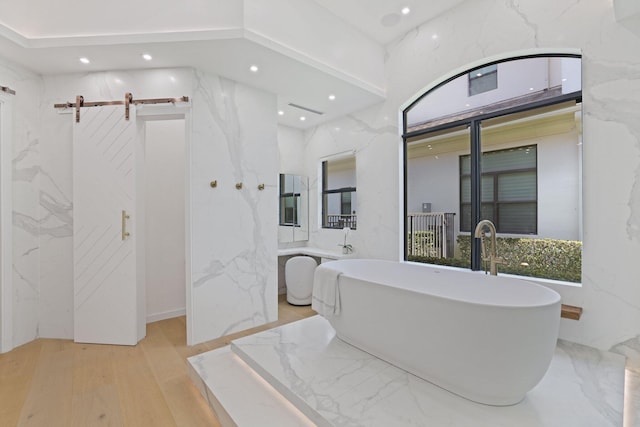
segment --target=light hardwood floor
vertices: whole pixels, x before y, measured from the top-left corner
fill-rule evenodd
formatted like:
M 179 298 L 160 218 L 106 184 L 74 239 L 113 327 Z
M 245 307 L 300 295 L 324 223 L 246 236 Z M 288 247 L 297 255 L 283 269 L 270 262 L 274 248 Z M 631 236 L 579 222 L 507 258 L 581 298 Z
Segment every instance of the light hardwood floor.
M 39 339 L 0 356 L 0 426 L 44 426 L 48 427 L 87 426 L 189 426 L 220 426 L 218 421 L 189 378 L 186 363 L 187 357 L 227 345 L 233 339 L 311 316 L 316 313 L 309 307 L 296 307 L 288 305 L 281 295 L 279 302 L 279 320 L 270 324 L 217 339 L 191 347 L 186 346 L 186 319 L 182 317 L 147 324 L 147 337 L 134 347 L 82 344 L 76 344 L 69 340 Z

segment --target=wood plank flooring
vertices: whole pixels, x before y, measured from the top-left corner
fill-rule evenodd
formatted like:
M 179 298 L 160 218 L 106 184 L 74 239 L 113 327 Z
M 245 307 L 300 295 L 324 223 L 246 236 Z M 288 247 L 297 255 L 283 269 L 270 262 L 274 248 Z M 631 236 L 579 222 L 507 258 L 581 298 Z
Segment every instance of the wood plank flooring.
M 147 336 L 136 347 L 83 344 L 76 344 L 69 340 L 39 339 L 0 356 L 0 427 L 23 426 L 67 427 L 114 426 L 156 427 L 165 426 L 220 426 L 218 421 L 189 378 L 186 363 L 187 357 L 224 346 L 234 339 L 314 315 L 314 311 L 309 307 L 296 307 L 288 305 L 282 295 L 279 302 L 279 321 L 190 347 L 186 346 L 186 319 L 182 317 L 147 324 Z

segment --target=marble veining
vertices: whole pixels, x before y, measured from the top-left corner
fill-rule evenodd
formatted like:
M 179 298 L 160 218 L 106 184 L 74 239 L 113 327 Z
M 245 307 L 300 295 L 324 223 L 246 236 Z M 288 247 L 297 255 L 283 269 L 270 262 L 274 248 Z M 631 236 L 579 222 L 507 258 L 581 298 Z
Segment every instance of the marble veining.
M 620 354 L 627 357 L 627 365 L 631 368 L 640 372 L 640 335 L 637 336 L 615 345 L 609 351 Z
M 12 282 L 13 290 L 13 338 L 11 343 L 14 347 L 35 339 L 39 334 L 39 302 L 40 296 L 39 277 L 40 259 L 38 190 L 40 183 L 40 157 L 41 141 L 38 128 L 39 122 L 37 98 L 38 100 L 39 79 L 27 72 L 22 73 L 16 68 L 10 71 L 15 74 L 15 86 L 16 94 L 13 104 L 12 174 L 13 178 L 12 222 L 13 252 L 13 278 Z M 23 97 L 27 97 L 32 102 L 26 103 Z M 4 71 L 1 66 L 0 72 Z
M 193 343 L 199 342 L 276 320 L 277 286 L 277 188 L 275 181 L 278 172 L 276 126 L 265 119 L 271 110 L 275 110 L 275 99 L 271 96 L 223 78 L 195 71 L 193 85 L 193 136 L 191 149 L 192 165 L 193 211 L 192 228 L 199 231 L 193 233 L 193 286 L 192 293 L 194 326 Z M 200 184 L 216 178 L 220 183 L 215 190 Z M 259 183 L 266 184 L 263 192 L 256 189 Z M 235 189 L 235 184 L 242 182 L 244 187 L 240 190 Z
M 523 6 L 516 0 L 508 0 L 506 5 L 513 10 L 522 21 L 526 27 L 530 29 L 533 35 L 533 42 L 535 46 L 539 46 L 539 33 L 538 24 L 532 21 L 529 17 L 527 13 L 523 12 L 521 8 Z
M 563 0 L 542 2 L 533 0 L 478 0 L 462 3 L 389 43 L 385 48 L 386 99 L 383 104 L 351 114 L 375 128 L 382 128 L 383 118 L 377 113 L 384 110 L 391 116 L 399 114 L 403 104 L 419 94 L 434 81 L 440 81 L 455 70 L 462 72 L 470 64 L 480 64 L 484 57 L 503 58 L 518 53 L 550 52 L 569 49 L 582 53 L 583 83 L 583 163 L 582 167 L 584 251 L 582 289 L 562 292 L 563 300 L 570 304 L 584 306 L 586 314 L 579 323 L 562 322 L 560 334 L 562 338 L 605 350 L 622 341 L 638 335 L 640 322 L 640 296 L 635 269 L 640 252 L 640 123 L 637 119 L 640 60 L 640 37 L 615 20 L 612 2 L 597 0 Z M 361 256 L 389 259 L 401 258 L 402 237 L 398 221 L 401 175 L 391 157 L 401 164 L 400 137 L 382 136 L 369 145 L 375 149 L 361 150 L 370 135 L 367 129 L 352 121 L 342 118 L 306 131 L 304 140 L 307 175 L 317 176 L 317 159 L 345 150 L 356 149 L 357 165 L 366 164 L 366 169 L 357 168 L 359 230 L 353 236 L 355 248 L 363 251 Z M 337 240 L 330 230 L 313 229 L 310 244 L 319 247 L 335 246 Z
M 560 340 L 546 377 L 519 404 L 506 407 L 496 407 L 478 404 L 459 397 L 355 348 L 336 338 L 333 330 L 325 320 L 318 316 L 314 317 L 233 341 L 232 350 L 312 420 L 320 425 L 359 426 L 417 426 L 421 425 L 458 426 L 550 426 L 601 427 L 622 425 L 624 374 L 624 357 Z
M 353 115 L 377 129 L 383 126 L 377 111 L 384 110 L 393 118 L 401 104 L 429 83 L 451 71 L 485 57 L 534 48 L 576 48 L 583 51 L 584 89 L 584 164 L 585 248 L 584 283 L 578 300 L 589 312 L 579 324 L 566 324 L 561 333 L 563 337 L 605 349 L 639 334 L 640 308 L 624 301 L 639 301 L 635 261 L 640 253 L 640 192 L 640 123 L 637 119 L 640 54 L 638 33 L 616 21 L 611 1 L 596 0 L 560 0 L 556 1 L 518 0 L 479 0 L 463 3 L 416 28 L 385 47 L 386 102 Z M 193 69 L 122 71 L 41 77 L 0 58 L 0 79 L 18 92 L 14 99 L 14 155 L 24 152 L 32 141 L 41 141 L 36 151 L 28 151 L 28 157 L 20 161 L 14 193 L 14 209 L 23 220 L 37 218 L 43 234 L 39 237 L 17 225 L 14 229 L 14 264 L 21 275 L 38 288 L 38 294 L 18 275 L 14 275 L 14 333 L 16 346 L 36 337 L 38 318 L 51 337 L 69 337 L 73 314 L 71 307 L 71 239 L 66 233 L 72 228 L 65 213 L 72 190 L 70 180 L 70 119 L 52 110 L 52 103 L 72 100 L 79 93 L 92 100 L 121 99 L 124 91 L 133 89 L 136 97 L 192 95 Z M 342 119 L 305 131 L 305 171 L 312 178 L 317 175 L 317 158 L 368 144 L 376 149 L 366 150 L 358 161 L 366 162 L 367 168 L 358 171 L 358 198 L 363 203 L 359 213 L 361 229 L 353 234 L 354 244 L 366 256 L 396 260 L 399 253 L 398 156 L 399 138 L 391 134 L 372 139 L 366 128 Z M 216 153 L 228 151 L 216 132 L 208 132 L 213 120 L 206 118 L 193 129 L 211 149 L 211 157 L 203 149 L 194 153 L 192 163 L 200 166 L 193 178 L 194 209 L 201 210 L 203 223 L 217 211 L 205 207 L 218 201 L 202 183 L 215 171 L 231 180 L 235 175 L 226 167 L 227 157 L 217 163 L 210 160 Z M 215 240 L 210 232 L 202 232 L 202 258 L 193 264 L 203 278 L 211 260 L 221 259 L 227 262 L 226 255 L 206 249 Z M 217 290 L 196 295 L 197 299 L 226 298 L 231 307 L 241 302 L 218 281 L 206 282 L 202 289 L 211 287 Z M 253 242 L 243 232 L 241 237 L 222 229 L 223 252 L 241 253 L 234 239 L 249 247 Z M 337 242 L 332 232 L 314 229 L 312 245 L 334 248 Z M 239 127 L 245 133 L 257 120 L 262 127 L 262 118 L 251 117 Z M 61 189 L 66 198 L 50 188 L 44 170 Z M 251 282 L 234 269 L 235 283 Z M 212 79 L 203 82 L 202 87 L 215 87 Z M 242 216 L 242 223 L 251 224 L 252 218 Z M 240 318 L 250 318 L 249 313 L 241 313 Z M 235 203 L 232 210 L 244 211 Z M 340 137 L 333 129 L 340 126 Z M 176 78 L 171 84 L 168 75 Z

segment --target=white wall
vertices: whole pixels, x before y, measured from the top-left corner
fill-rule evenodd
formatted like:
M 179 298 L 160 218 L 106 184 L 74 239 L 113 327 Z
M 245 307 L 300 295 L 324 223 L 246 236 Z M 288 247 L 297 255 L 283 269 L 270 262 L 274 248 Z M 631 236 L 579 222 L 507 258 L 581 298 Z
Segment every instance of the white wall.
M 8 220 L 12 222 L 11 232 L 12 236 L 11 248 L 12 264 L 4 267 L 9 269 L 3 277 L 9 278 L 5 284 L 8 294 L 3 302 L 5 307 L 11 307 L 3 312 L 9 316 L 8 322 L 2 326 L 5 334 L 2 339 L 8 347 L 0 350 L 7 350 L 32 340 L 37 337 L 40 326 L 38 315 L 39 309 L 40 244 L 40 212 L 49 208 L 48 193 L 40 189 L 40 182 L 48 183 L 48 177 L 41 173 L 40 161 L 42 149 L 39 124 L 40 117 L 39 106 L 41 100 L 42 80 L 36 75 L 22 68 L 0 58 L 0 85 L 7 86 L 16 91 L 16 95 L 11 95 L 12 122 L 1 125 L 11 127 L 12 140 L 3 142 L 13 144 L 3 151 L 11 152 L 8 164 L 12 165 L 12 170 L 2 170 L 3 176 L 12 176 L 12 212 Z M 45 239 L 49 230 L 44 229 Z M 63 216 L 65 212 L 56 212 Z
M 191 200 L 190 235 L 186 236 L 192 262 L 188 271 L 194 317 L 190 338 L 192 343 L 212 339 L 231 332 L 260 325 L 277 319 L 277 177 L 278 173 L 275 96 L 194 69 L 162 69 L 138 71 L 120 71 L 39 77 L 9 63 L 0 62 L 0 80 L 17 91 L 14 101 L 13 170 L 13 216 L 13 347 L 39 337 L 73 338 L 72 179 L 71 149 L 72 135 L 72 114 L 52 108 L 53 104 L 70 101 L 80 94 L 87 100 L 123 99 L 125 92 L 132 92 L 135 98 L 176 97 L 186 95 L 192 99 L 186 128 L 190 137 L 188 158 L 191 170 L 188 196 Z M 222 188 L 210 189 L 209 182 L 216 178 Z M 235 190 L 235 183 L 243 181 L 245 191 Z M 264 191 L 256 190 L 259 183 L 267 185 Z
M 188 330 L 188 343 L 196 343 L 277 320 L 277 240 L 278 218 L 278 176 L 277 103 L 274 95 L 213 75 L 196 71 L 194 77 L 190 180 L 192 202 L 191 225 L 193 231 L 191 236 L 193 283 L 187 307 L 191 306 L 195 319 L 192 330 Z M 213 190 L 208 184 L 215 179 L 219 186 Z M 244 183 L 241 190 L 235 189 L 238 182 Z M 257 189 L 260 183 L 265 185 L 264 191 Z
M 441 81 L 448 74 L 481 65 L 488 58 L 504 57 L 512 52 L 557 47 L 581 49 L 583 53 L 583 171 L 584 247 L 582 288 L 558 288 L 565 303 L 585 307 L 581 321 L 562 320 L 560 337 L 600 348 L 631 352 L 640 334 L 640 287 L 637 282 L 636 260 L 640 258 L 640 122 L 636 119 L 640 106 L 640 81 L 635 78 L 640 59 L 640 38 L 615 21 L 613 7 L 610 1 L 588 0 L 576 3 L 569 0 L 551 1 L 522 0 L 516 4 L 495 0 L 479 0 L 464 3 L 417 28 L 387 47 L 386 73 L 387 79 L 387 100 L 382 104 L 313 129 L 307 132 L 307 166 L 310 176 L 316 168 L 317 158 L 355 148 L 358 166 L 359 224 L 352 237 L 358 255 L 390 259 L 399 259 L 400 235 L 399 200 L 402 193 L 399 167 L 401 139 L 398 135 L 397 118 L 402 105 L 435 81 Z M 312 245 L 334 249 L 340 233 L 317 229 L 312 232 Z
M 398 214 L 400 207 L 398 190 L 400 171 L 398 162 L 399 150 L 395 113 L 384 114 L 382 106 L 378 106 L 354 115 L 350 115 L 326 125 L 315 128 L 306 132 L 305 137 L 307 148 L 305 162 L 310 179 L 310 211 L 312 219 L 309 245 L 338 252 L 343 239 L 343 230 L 321 229 L 320 203 L 321 183 L 319 175 L 319 164 L 321 159 L 336 155 L 343 155 L 348 151 L 354 151 L 356 160 L 357 206 L 357 229 L 349 232 L 348 243 L 353 245 L 355 255 L 359 257 L 389 259 L 398 259 L 400 248 L 398 244 L 399 224 Z
M 155 120 L 146 122 L 145 145 L 146 251 L 146 316 L 148 322 L 184 315 L 186 307 L 185 257 L 185 162 L 185 120 Z
M 575 3 L 565 0 L 557 2 L 521 1 L 514 5 L 492 0 L 466 2 L 459 7 L 422 26 L 419 31 L 390 46 L 387 64 L 389 104 L 400 106 L 427 85 L 454 70 L 481 63 L 482 59 L 525 49 L 562 47 L 581 49 L 583 54 L 583 205 L 584 217 L 583 286 L 580 290 L 559 288 L 565 303 L 583 306 L 585 311 L 580 322 L 562 320 L 561 337 L 600 348 L 608 348 L 640 335 L 640 289 L 637 284 L 634 260 L 640 258 L 640 165 L 638 153 L 640 146 L 640 124 L 633 116 L 640 106 L 637 94 L 640 89 L 640 81 L 628 78 L 635 74 L 640 58 L 640 39 L 615 21 L 612 2 L 597 0 Z M 436 42 L 428 37 L 435 32 L 440 36 Z M 473 48 L 468 42 L 470 36 L 474 39 Z
M 1 91 L 0 96 L 0 353 L 11 350 L 13 340 L 13 288 L 12 284 L 13 268 L 13 248 L 12 233 L 13 223 L 12 204 L 13 170 L 12 166 L 13 154 L 12 146 L 13 118 L 14 109 L 12 93 Z

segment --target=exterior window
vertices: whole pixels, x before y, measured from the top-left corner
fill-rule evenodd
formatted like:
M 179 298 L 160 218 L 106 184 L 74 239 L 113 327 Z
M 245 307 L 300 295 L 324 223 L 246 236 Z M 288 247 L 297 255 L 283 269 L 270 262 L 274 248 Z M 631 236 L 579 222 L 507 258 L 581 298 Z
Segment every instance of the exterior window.
M 486 267 L 481 240 L 474 237 L 475 225 L 486 218 L 496 225 L 498 255 L 506 261 L 498 267 L 500 272 L 577 283 L 582 281 L 582 214 L 581 169 L 582 155 L 581 110 L 581 58 L 576 55 L 551 54 L 517 57 L 458 73 L 420 96 L 404 111 L 405 201 L 405 260 L 481 270 Z M 499 67 L 500 85 L 496 84 Z
M 482 93 L 497 89 L 497 65 L 492 65 L 476 69 L 468 73 L 469 90 L 468 92 L 469 96 L 473 96 Z
M 491 220 L 496 226 L 498 233 L 527 234 L 537 234 L 537 145 L 530 145 L 510 149 L 487 152 L 482 154 L 481 204 L 482 218 Z M 471 232 L 470 155 L 460 156 L 460 206 L 461 218 L 460 231 Z
M 347 227 L 355 230 L 357 224 L 356 207 L 355 156 L 343 159 L 326 161 L 322 162 L 322 227 L 340 229 Z

